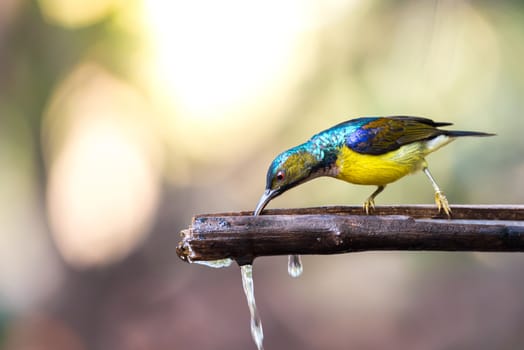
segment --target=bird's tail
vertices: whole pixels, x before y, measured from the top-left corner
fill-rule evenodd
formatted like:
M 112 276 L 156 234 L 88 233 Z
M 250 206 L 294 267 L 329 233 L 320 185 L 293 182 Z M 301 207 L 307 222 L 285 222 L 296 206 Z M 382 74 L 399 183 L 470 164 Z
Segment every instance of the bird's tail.
M 445 135 L 451 137 L 455 137 L 472 136 L 485 137 L 490 136 L 494 136 L 497 134 L 491 133 L 480 132 L 472 131 L 462 131 L 446 130 L 444 134 Z

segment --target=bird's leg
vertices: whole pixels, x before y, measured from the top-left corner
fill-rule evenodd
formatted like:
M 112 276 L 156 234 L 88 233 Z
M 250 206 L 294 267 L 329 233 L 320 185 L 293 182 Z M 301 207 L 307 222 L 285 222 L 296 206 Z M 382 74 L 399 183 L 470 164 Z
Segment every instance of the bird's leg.
M 430 172 L 427 166 L 423 166 L 423 171 L 425 174 L 429 179 L 435 191 L 435 200 L 439 212 L 444 211 L 445 214 L 449 217 L 451 217 L 451 210 L 448 202 L 447 199 L 444 194 L 440 189 Z
M 382 192 L 385 188 L 384 184 L 377 187 L 377 188 L 366 200 L 363 205 L 363 208 L 366 213 L 367 215 L 375 209 L 375 205 L 374 200 L 376 196 Z

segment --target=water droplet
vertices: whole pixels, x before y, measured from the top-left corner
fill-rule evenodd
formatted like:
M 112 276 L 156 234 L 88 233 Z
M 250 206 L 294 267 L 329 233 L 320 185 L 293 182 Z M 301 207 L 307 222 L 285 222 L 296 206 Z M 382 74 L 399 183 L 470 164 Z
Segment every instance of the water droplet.
M 288 273 L 291 277 L 295 278 L 299 277 L 302 273 L 303 271 L 303 267 L 300 255 L 289 255 L 288 258 Z
M 257 310 L 254 293 L 254 286 L 252 274 L 252 265 L 250 264 L 240 266 L 241 271 L 243 288 L 245 293 L 250 313 L 251 319 L 250 324 L 252 337 L 256 345 L 258 350 L 263 350 L 263 330 L 261 320 Z
M 227 259 L 222 259 L 211 261 L 190 261 L 193 263 L 202 265 L 214 268 L 223 268 L 228 267 L 233 263 L 233 259 L 225 258 Z

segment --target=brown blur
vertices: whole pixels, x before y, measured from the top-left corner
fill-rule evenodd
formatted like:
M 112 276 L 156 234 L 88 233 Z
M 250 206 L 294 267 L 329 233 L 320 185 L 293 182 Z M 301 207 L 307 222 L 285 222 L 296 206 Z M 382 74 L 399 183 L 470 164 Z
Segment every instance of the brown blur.
M 0 0 L 0 349 L 15 350 L 255 349 L 249 330 L 249 316 L 237 266 L 218 270 L 183 263 L 174 254 L 180 230 L 188 226 L 193 214 L 253 209 L 263 191 L 267 166 L 276 154 L 341 121 L 363 115 L 417 115 L 454 123 L 456 129 L 495 132 L 497 137 L 459 140 L 429 157 L 430 168 L 452 204 L 524 203 L 524 140 L 522 136 L 524 103 L 524 6 L 519 2 L 457 1 L 272 0 L 264 1 L 58 0 Z M 254 264 L 255 292 L 264 327 L 266 349 L 524 349 L 524 254 L 417 253 L 385 252 L 304 258 L 305 272 L 297 281 L 286 276 L 286 257 L 260 258 Z M 323 178 L 307 183 L 272 201 L 269 207 L 292 207 L 335 204 L 359 205 L 374 189 Z M 418 174 L 393 183 L 376 201 L 380 204 L 433 203 L 433 191 L 425 176 Z

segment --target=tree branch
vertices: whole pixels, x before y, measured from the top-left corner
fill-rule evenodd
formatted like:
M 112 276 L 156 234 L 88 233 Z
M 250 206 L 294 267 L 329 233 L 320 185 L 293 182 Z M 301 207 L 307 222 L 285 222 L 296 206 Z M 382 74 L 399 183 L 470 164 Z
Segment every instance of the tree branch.
M 254 217 L 251 212 L 207 214 L 194 217 L 191 226 L 181 233 L 182 239 L 177 248 L 177 254 L 183 261 L 209 261 L 230 258 L 241 264 L 251 263 L 258 256 L 298 254 L 332 254 L 376 250 L 478 251 L 519 252 L 524 251 L 524 205 L 508 206 L 497 205 L 489 206 L 452 206 L 452 220 L 437 214 L 434 206 L 417 205 L 415 206 L 391 206 L 377 207 L 373 215 L 363 215 L 361 207 L 326 207 L 295 209 L 266 210 L 262 216 Z

